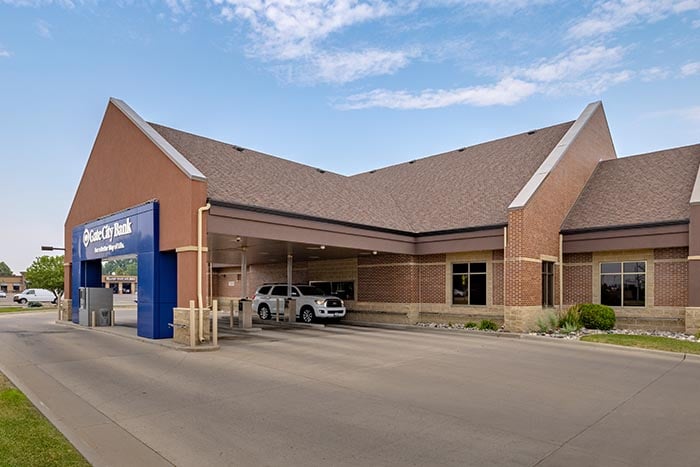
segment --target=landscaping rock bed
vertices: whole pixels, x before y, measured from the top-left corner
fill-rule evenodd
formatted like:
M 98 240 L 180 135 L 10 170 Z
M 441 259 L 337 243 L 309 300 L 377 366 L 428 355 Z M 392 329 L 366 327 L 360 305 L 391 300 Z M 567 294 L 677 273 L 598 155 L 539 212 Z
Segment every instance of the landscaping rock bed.
M 576 340 L 585 335 L 600 334 L 642 335 L 649 336 L 664 337 L 693 342 L 699 342 L 698 336 L 677 332 L 652 330 L 654 331 L 622 329 L 613 329 L 609 331 L 593 330 L 583 329 L 577 332 L 567 333 L 553 332 L 547 333 L 533 332 L 527 333 L 530 335 L 535 335 L 552 338 Z M 416 324 L 419 327 L 444 329 L 467 330 L 488 333 L 506 332 L 502 328 L 496 331 L 490 330 L 480 330 L 474 327 L 468 327 L 461 323 L 449 324 L 430 322 L 420 322 Z

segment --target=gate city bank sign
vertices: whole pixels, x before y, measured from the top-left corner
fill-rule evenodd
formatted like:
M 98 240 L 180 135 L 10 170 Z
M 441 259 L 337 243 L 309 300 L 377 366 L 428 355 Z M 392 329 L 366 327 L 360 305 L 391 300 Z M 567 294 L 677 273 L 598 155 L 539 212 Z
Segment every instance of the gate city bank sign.
M 110 243 L 94 247 L 93 253 L 97 254 L 117 251 L 125 248 L 123 241 L 116 241 L 117 238 L 126 236 L 132 234 L 132 224 L 131 220 L 128 216 L 125 221 L 107 224 L 94 228 L 85 228 L 82 237 L 82 242 L 86 249 L 93 243 L 98 242 L 110 242 Z

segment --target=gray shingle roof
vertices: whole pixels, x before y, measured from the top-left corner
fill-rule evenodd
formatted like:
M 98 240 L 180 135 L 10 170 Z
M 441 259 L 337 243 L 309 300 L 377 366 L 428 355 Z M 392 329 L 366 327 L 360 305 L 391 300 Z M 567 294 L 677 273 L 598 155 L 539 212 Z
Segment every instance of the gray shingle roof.
M 218 201 L 246 205 L 333 220 L 414 233 L 506 224 L 509 204 L 574 122 L 562 124 L 485 143 L 349 177 L 325 171 L 287 160 L 151 123 L 149 124 L 208 178 L 208 198 Z
M 382 186 L 394 195 L 399 208 L 409 217 L 415 229 L 420 232 L 446 230 L 463 227 L 473 227 L 506 224 L 508 206 L 574 122 L 568 122 L 535 131 L 512 136 L 417 160 L 413 163 L 405 163 L 358 175 L 353 178 Z
M 570 211 L 562 225 L 562 231 L 601 228 L 607 228 L 619 226 L 684 221 L 689 219 L 689 201 L 700 163 L 700 144 L 600 162 L 578 199 Z

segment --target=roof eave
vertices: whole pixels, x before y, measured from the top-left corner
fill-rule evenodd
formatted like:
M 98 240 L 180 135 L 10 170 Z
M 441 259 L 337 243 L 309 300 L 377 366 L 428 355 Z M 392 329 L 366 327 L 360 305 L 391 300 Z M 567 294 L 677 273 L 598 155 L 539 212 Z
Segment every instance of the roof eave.
M 208 201 L 213 206 L 236 209 L 264 214 L 276 215 L 290 218 L 320 222 L 337 225 L 386 233 L 414 237 L 422 237 L 462 233 L 501 228 L 507 226 L 507 223 L 479 226 L 471 226 L 449 229 L 421 232 L 414 232 L 378 226 L 363 224 L 311 215 L 256 206 L 209 198 Z
M 680 219 L 678 220 L 663 221 L 632 224 L 625 224 L 609 226 L 598 226 L 575 228 L 565 229 L 561 229 L 560 232 L 563 235 L 569 235 L 593 232 L 599 232 L 617 230 L 626 230 L 644 228 L 661 227 L 668 226 L 689 224 L 689 219 Z

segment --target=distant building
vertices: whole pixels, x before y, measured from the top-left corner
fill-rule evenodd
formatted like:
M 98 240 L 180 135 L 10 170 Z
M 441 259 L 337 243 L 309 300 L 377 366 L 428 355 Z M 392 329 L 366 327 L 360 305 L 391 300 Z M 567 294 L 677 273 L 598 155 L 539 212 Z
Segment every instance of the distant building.
M 24 273 L 20 275 L 4 276 L 0 276 L 0 290 L 7 293 L 18 293 L 22 291 L 27 288 Z
M 115 275 L 102 275 L 102 283 L 105 288 L 111 288 L 114 294 L 132 294 L 136 292 L 138 283 L 137 276 Z

